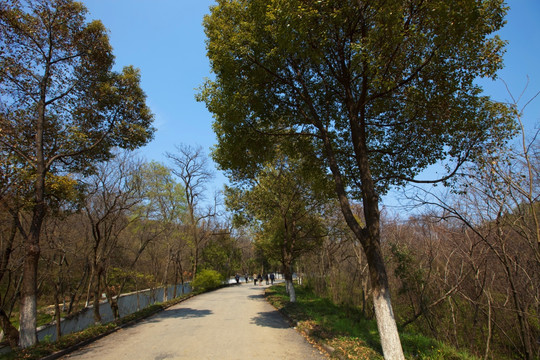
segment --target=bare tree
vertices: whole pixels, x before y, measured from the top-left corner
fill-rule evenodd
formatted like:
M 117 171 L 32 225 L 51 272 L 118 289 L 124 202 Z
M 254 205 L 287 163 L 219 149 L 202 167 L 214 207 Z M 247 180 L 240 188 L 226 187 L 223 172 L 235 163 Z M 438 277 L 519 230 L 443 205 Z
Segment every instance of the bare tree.
M 208 234 L 200 228 L 210 218 L 216 215 L 216 206 L 211 206 L 204 210 L 201 203 L 205 198 L 206 185 L 212 180 L 214 175 L 209 168 L 209 159 L 203 152 L 201 147 L 193 147 L 185 145 L 178 145 L 176 148 L 176 153 L 167 152 L 166 155 L 173 165 L 171 169 L 173 173 L 180 179 L 184 187 L 187 207 L 187 218 L 185 222 L 190 228 L 191 236 L 188 242 L 191 248 L 192 266 L 192 276 L 195 277 L 197 272 L 201 248 Z
M 132 154 L 124 152 L 108 163 L 101 164 L 98 168 L 96 174 L 86 180 L 88 191 L 88 199 L 85 205 L 85 210 L 89 223 L 89 240 L 92 248 L 91 257 L 91 273 L 88 291 L 88 299 L 92 287 L 94 295 L 94 319 L 96 323 L 101 323 L 101 317 L 99 311 L 99 305 L 102 283 L 110 257 L 118 248 L 120 235 L 134 219 L 129 219 L 128 214 L 141 200 L 138 196 L 137 184 L 133 182 L 138 167 L 131 158 Z M 117 305 L 113 298 L 113 292 L 106 288 L 106 294 L 116 319 L 119 315 Z
M 537 341 L 539 330 L 534 324 L 540 309 L 540 232 L 538 210 L 540 195 L 539 179 L 540 175 L 538 130 L 528 136 L 522 121 L 524 109 L 538 94 L 519 109 L 517 100 L 510 93 L 518 124 L 518 136 L 513 144 L 505 147 L 488 147 L 477 162 L 464 168 L 464 175 L 451 193 L 440 194 L 424 189 L 419 189 L 424 195 L 416 197 L 422 202 L 440 208 L 439 218 L 449 222 L 459 234 L 454 243 L 469 266 L 468 288 L 459 289 L 459 296 L 471 303 L 473 311 L 472 322 L 485 321 L 487 330 L 484 336 L 484 357 L 489 358 L 494 339 L 501 338 L 506 339 L 508 349 L 521 358 L 532 359 L 540 356 L 540 347 Z

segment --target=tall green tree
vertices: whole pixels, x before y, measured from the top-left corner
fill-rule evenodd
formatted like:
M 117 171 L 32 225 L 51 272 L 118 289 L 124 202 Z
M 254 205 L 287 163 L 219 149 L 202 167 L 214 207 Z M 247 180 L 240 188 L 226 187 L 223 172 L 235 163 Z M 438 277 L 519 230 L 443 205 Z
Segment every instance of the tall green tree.
M 309 144 L 309 146 L 292 146 L 288 149 L 305 157 L 324 160 L 321 176 L 327 171 L 332 174 L 341 209 L 347 223 L 366 253 L 375 310 L 384 356 L 388 359 L 404 359 L 391 304 L 387 275 L 380 247 L 380 196 L 392 186 L 418 181 L 417 175 L 429 166 L 445 160 L 449 168 L 448 175 L 436 180 L 445 181 L 491 139 L 494 132 L 506 132 L 511 126 L 505 107 L 481 96 L 481 89 L 473 83 L 477 77 L 494 77 L 501 65 L 504 42 L 492 33 L 503 26 L 505 10 L 502 0 L 433 0 L 319 0 L 219 0 L 204 21 L 208 53 L 215 79 L 207 81 L 199 96 L 215 116 L 214 129 L 219 139 L 213 157 L 233 179 L 240 179 L 257 172 L 261 164 L 276 154 L 275 138 L 283 138 L 292 144 Z M 351 206 L 353 199 L 363 204 L 363 222 L 354 216 Z
M 112 72 L 113 56 L 106 30 L 100 21 L 85 22 L 86 10 L 82 4 L 71 0 L 8 0 L 0 3 L 0 152 L 10 154 L 10 160 L 17 168 L 30 174 L 33 198 L 31 226 L 24 233 L 26 252 L 20 310 L 20 346 L 27 347 L 36 343 L 36 296 L 38 263 L 40 251 L 40 231 L 47 212 L 46 200 L 48 195 L 46 184 L 47 173 L 65 173 L 90 170 L 95 163 L 111 158 L 111 149 L 116 146 L 131 149 L 139 147 L 151 139 L 153 131 L 151 124 L 153 117 L 145 102 L 145 95 L 141 89 L 139 71 L 128 66 L 120 72 Z

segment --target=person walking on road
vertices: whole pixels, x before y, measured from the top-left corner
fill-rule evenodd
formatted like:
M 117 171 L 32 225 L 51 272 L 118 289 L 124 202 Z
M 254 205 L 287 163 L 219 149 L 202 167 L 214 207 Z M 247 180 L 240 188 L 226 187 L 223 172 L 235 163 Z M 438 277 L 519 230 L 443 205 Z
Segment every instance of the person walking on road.
M 271 273 L 270 276 L 271 285 L 275 284 L 274 283 L 275 277 L 274 273 Z
M 259 285 L 262 286 L 262 281 L 263 279 L 261 274 L 258 274 L 257 278 L 259 282 Z

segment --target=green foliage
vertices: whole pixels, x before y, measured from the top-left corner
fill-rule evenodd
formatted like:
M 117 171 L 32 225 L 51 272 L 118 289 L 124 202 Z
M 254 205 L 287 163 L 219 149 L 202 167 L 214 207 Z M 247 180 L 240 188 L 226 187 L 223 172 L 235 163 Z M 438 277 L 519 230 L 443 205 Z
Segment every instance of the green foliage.
M 191 283 L 192 289 L 197 292 L 203 292 L 211 290 L 220 287 L 223 283 L 225 279 L 220 273 L 214 270 L 207 269 L 203 269 L 197 274 L 195 278 Z
M 160 220 L 163 224 L 172 223 L 180 223 L 182 217 L 186 209 L 185 190 L 183 186 L 175 181 L 169 168 L 155 161 L 143 164 L 134 180 L 134 186 L 137 186 L 141 195 L 145 200 L 141 203 L 135 211 L 136 216 L 153 220 Z
M 140 86 L 140 72 L 130 65 L 119 72 L 111 71 L 114 60 L 106 29 L 100 21 L 86 22 L 86 10 L 81 3 L 72 1 L 29 0 L 20 2 L 8 1 L 2 3 L 0 11 L 0 46 L 3 50 L 0 54 L 0 127 L 2 131 L 1 154 L 17 154 L 9 157 L 9 161 L 18 166 L 19 171 L 35 172 L 39 166 L 44 166 L 46 171 L 52 173 L 64 173 L 90 170 L 96 162 L 111 159 L 113 147 L 132 149 L 145 145 L 152 137 L 154 129 L 151 125 L 153 117 L 145 102 L 146 97 Z M 55 180 L 49 190 L 55 195 L 70 188 L 63 186 L 54 188 Z M 43 150 L 42 157 L 30 156 Z
M 401 280 L 401 288 L 399 289 L 400 293 L 407 293 L 407 292 L 421 289 L 424 284 L 424 272 L 422 268 L 419 268 L 416 259 L 409 248 L 395 244 L 391 244 L 391 251 L 396 261 L 397 265 L 394 271 L 395 276 Z
M 227 187 L 226 192 L 227 197 L 226 204 L 236 215 L 235 221 L 237 226 L 250 224 L 256 235 L 255 244 L 261 255 L 269 261 L 279 262 L 288 269 L 299 256 L 316 248 L 320 245 L 325 232 L 322 219 L 324 207 L 330 195 L 325 191 L 327 179 L 316 176 L 310 163 L 297 158 L 281 155 L 279 159 L 265 164 L 254 179 L 236 187 Z
M 214 129 L 219 140 L 212 156 L 233 179 L 251 178 L 270 159 L 280 152 L 311 159 L 316 164 L 326 160 L 334 152 L 336 164 L 347 187 L 360 198 L 360 178 L 369 175 L 375 180 L 380 193 L 387 191 L 390 185 L 402 185 L 430 165 L 443 160 L 453 160 L 460 164 L 490 144 L 501 144 L 513 130 L 512 110 L 481 96 L 481 90 L 474 82 L 477 77 L 495 77 L 496 71 L 501 68 L 505 42 L 492 34 L 503 26 L 506 9 L 501 0 L 424 1 L 373 1 L 367 2 L 326 0 L 314 1 L 221 0 L 204 19 L 208 52 L 216 80 L 206 82 L 198 95 L 215 117 Z M 369 174 L 360 164 L 360 156 L 368 156 Z M 325 176 L 330 163 L 320 169 L 320 176 Z
M 242 255 L 241 250 L 237 245 L 235 239 L 228 235 L 223 235 L 221 236 L 212 238 L 202 251 L 201 262 L 200 267 L 207 269 L 213 269 L 220 273 L 224 279 L 227 278 L 235 273 L 241 273 L 241 263 Z

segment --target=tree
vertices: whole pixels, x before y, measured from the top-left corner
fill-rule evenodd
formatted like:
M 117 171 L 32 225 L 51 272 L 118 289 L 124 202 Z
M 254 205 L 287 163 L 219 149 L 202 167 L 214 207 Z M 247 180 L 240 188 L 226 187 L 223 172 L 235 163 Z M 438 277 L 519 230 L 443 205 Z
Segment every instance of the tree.
M 386 270 L 380 247 L 380 196 L 392 186 L 418 180 L 417 175 L 429 166 L 445 160 L 450 172 L 436 181 L 446 180 L 491 139 L 494 132 L 506 132 L 511 125 L 505 106 L 491 102 L 473 82 L 478 77 L 493 77 L 500 67 L 504 41 L 489 35 L 502 27 L 505 10 L 501 0 L 423 1 L 351 1 L 324 0 L 315 1 L 220 0 L 204 20 L 208 52 L 215 78 L 206 82 L 199 96 L 215 116 L 214 128 L 218 138 L 213 159 L 235 179 L 242 179 L 258 171 L 265 160 L 276 156 L 275 138 L 285 138 L 291 145 L 285 150 L 325 161 L 321 176 L 330 171 L 345 220 L 363 247 L 369 267 L 374 306 L 384 355 L 388 359 L 404 359 L 392 309 Z M 362 202 L 363 222 L 354 216 L 351 206 L 353 198 Z
M 186 222 L 190 228 L 191 234 L 189 242 L 192 250 L 192 273 L 194 277 L 197 273 L 201 247 L 209 232 L 205 231 L 199 231 L 199 226 L 209 225 L 207 219 L 215 216 L 215 209 L 209 208 L 207 212 L 201 209 L 200 202 L 204 197 L 204 192 L 206 189 L 206 184 L 212 179 L 213 175 L 209 169 L 208 158 L 204 154 L 201 147 L 194 148 L 186 145 L 181 145 L 176 147 L 178 153 L 166 153 L 166 155 L 171 161 L 173 165 L 171 170 L 181 181 L 185 191 L 185 197 L 187 205 L 187 217 Z
M 171 170 L 162 164 L 153 161 L 144 165 L 140 170 L 141 196 L 145 199 L 136 211 L 140 220 L 134 226 L 134 235 L 139 237 L 140 241 L 134 262 L 138 259 L 142 252 L 151 242 L 159 237 L 163 237 L 167 252 L 166 264 L 163 276 L 164 294 L 164 300 L 167 301 L 168 269 L 175 258 L 179 258 L 183 245 L 182 237 L 178 228 L 185 217 L 186 207 L 185 192 L 183 186 L 173 179 Z M 178 272 L 175 271 L 175 279 Z
M 283 157 L 267 165 L 250 184 L 250 186 L 243 188 L 228 188 L 228 207 L 236 211 L 237 222 L 244 220 L 250 221 L 255 228 L 256 237 L 255 244 L 269 260 L 277 261 L 281 264 L 291 302 L 296 302 L 296 297 L 293 285 L 293 267 L 297 259 L 301 256 L 312 251 L 321 244 L 325 233 L 322 222 L 322 212 L 327 199 L 325 191 L 316 191 L 322 188 L 320 184 L 316 184 L 318 179 L 312 176 L 311 167 L 306 164 L 289 157 Z
M 230 276 L 233 275 L 241 270 L 241 263 L 242 255 L 241 250 L 238 246 L 237 239 L 231 236 L 230 232 L 225 228 L 220 231 L 218 230 L 210 239 L 202 251 L 200 267 L 204 269 L 213 270 L 217 271 L 225 279 L 229 279 Z
M 540 348 L 535 340 L 540 329 L 537 323 L 531 319 L 538 311 L 540 256 L 540 229 L 538 215 L 540 192 L 538 181 L 540 171 L 538 129 L 527 136 L 522 120 L 524 108 L 540 94 L 539 92 L 520 109 L 518 102 L 509 91 L 519 127 L 514 143 L 504 147 L 486 148 L 482 156 L 474 163 L 464 169 L 465 176 L 459 180 L 456 192 L 449 194 L 437 194 L 434 189 L 421 189 L 424 195 L 415 199 L 441 209 L 440 218 L 453 219 L 464 228 L 465 239 L 454 246 L 469 255 L 467 260 L 475 274 L 475 292 L 463 296 L 471 303 L 486 314 L 488 333 L 485 340 L 485 359 L 488 357 L 498 338 L 507 338 L 509 352 L 526 360 L 538 357 Z M 485 302 L 478 300 L 474 294 L 481 294 Z
M 21 333 L 20 346 L 27 347 L 36 343 L 36 299 L 37 273 L 40 250 L 40 230 L 47 211 L 46 199 L 48 195 L 46 183 L 47 174 L 88 171 L 94 163 L 111 158 L 110 149 L 116 146 L 132 149 L 143 145 L 151 138 L 153 131 L 151 124 L 153 117 L 145 103 L 145 95 L 141 89 L 139 71 L 128 66 L 120 73 L 112 71 L 113 57 L 106 30 L 100 21 L 85 22 L 86 10 L 82 4 L 69 0 L 12 0 L 2 2 L 0 7 L 0 104 L 1 152 L 13 154 L 12 162 L 22 171 L 26 171 L 32 180 L 33 205 L 32 220 L 24 241 L 26 252 L 21 298 L 20 327 Z
M 88 295 L 93 287 L 93 307 L 95 323 L 101 323 L 99 308 L 103 279 L 106 290 L 106 294 L 115 319 L 119 318 L 118 305 L 114 300 L 112 292 L 107 292 L 107 272 L 111 265 L 111 258 L 120 252 L 120 236 L 135 219 L 131 213 L 141 201 L 140 194 L 138 190 L 138 169 L 141 165 L 131 158 L 132 154 L 126 152 L 116 157 L 113 161 L 101 164 L 94 175 L 85 180 L 87 189 L 87 200 L 83 210 L 87 216 L 89 225 L 88 235 L 92 249 L 90 257 L 91 271 L 88 287 Z

